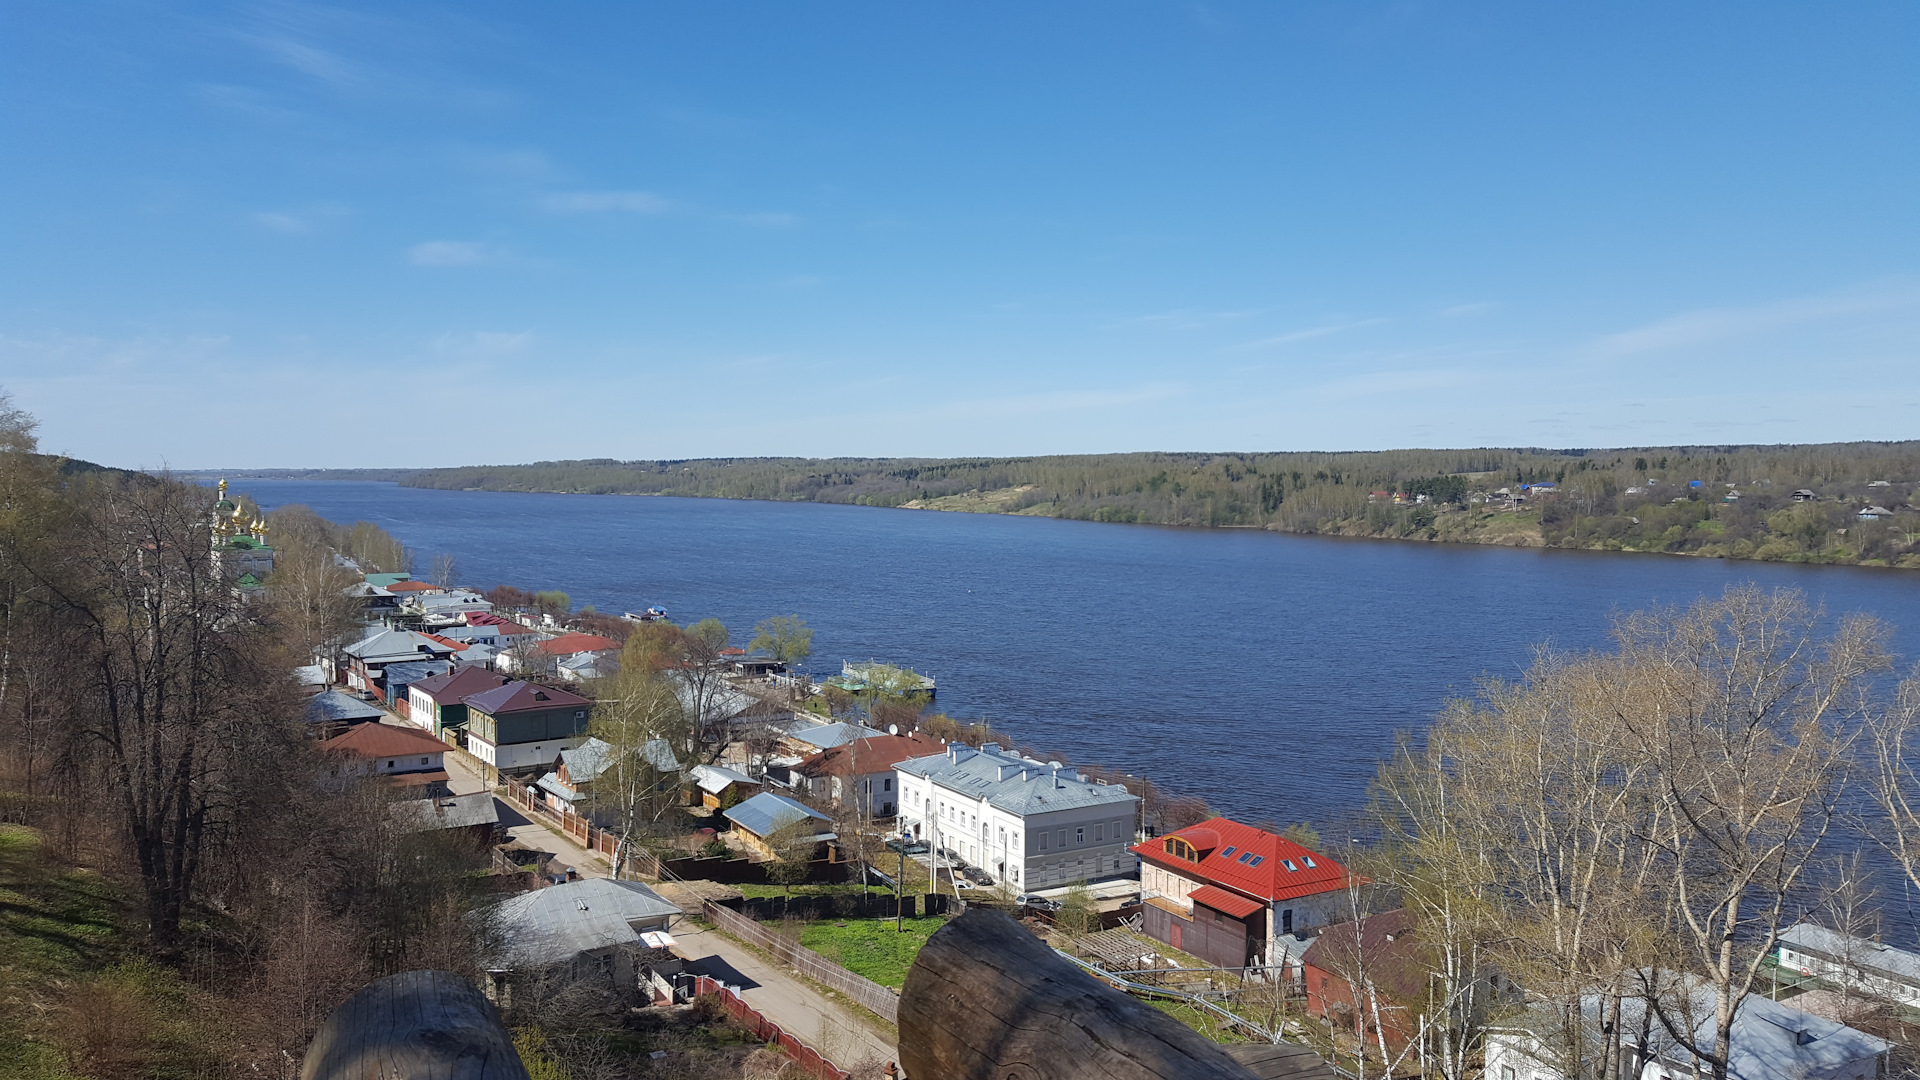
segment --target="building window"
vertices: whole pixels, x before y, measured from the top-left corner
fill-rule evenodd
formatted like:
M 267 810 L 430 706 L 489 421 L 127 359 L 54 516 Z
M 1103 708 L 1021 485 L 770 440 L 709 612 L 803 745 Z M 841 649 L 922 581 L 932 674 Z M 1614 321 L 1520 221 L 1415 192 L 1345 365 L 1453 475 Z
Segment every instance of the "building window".
M 430 763 L 428 757 L 420 757 L 420 765 L 426 765 Z
M 1501 1080 L 1515 1080 L 1515 1076 L 1514 1069 L 1510 1066 L 1502 1066 L 1501 1071 Z
M 1105 838 L 1105 824 L 1097 824 L 1094 828 L 1094 839 L 1096 843 L 1103 842 Z
M 396 762 L 393 760 L 389 760 L 386 764 L 387 768 L 391 769 L 395 766 Z
M 883 791 L 893 791 L 893 782 L 891 778 L 887 778 L 883 780 Z
M 1067 831 L 1063 829 L 1057 832 L 1056 836 L 1057 846 L 1063 848 L 1067 846 Z
M 1084 845 L 1085 839 L 1085 835 L 1086 829 L 1083 827 L 1075 829 L 1075 845 L 1080 846 Z
M 1281 914 L 1281 933 L 1291 934 L 1293 928 L 1293 909 L 1284 909 Z
M 1037 834 L 1038 840 L 1037 850 L 1043 852 L 1048 850 L 1048 835 L 1044 832 Z

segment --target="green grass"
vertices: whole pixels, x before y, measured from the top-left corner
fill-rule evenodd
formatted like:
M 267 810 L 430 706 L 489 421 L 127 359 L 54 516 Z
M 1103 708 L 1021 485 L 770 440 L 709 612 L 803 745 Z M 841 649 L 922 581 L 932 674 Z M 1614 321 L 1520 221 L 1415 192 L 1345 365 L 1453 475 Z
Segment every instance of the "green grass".
M 898 932 L 892 919 L 820 920 L 807 925 L 800 936 L 801 944 L 855 973 L 896 990 L 903 985 L 908 970 L 927 939 L 945 923 L 944 917 L 904 919 L 904 929 Z
M 1141 999 L 1155 1008 L 1173 1017 L 1214 1042 L 1231 1043 L 1248 1041 L 1245 1036 L 1213 1014 L 1201 1011 L 1181 1001 L 1149 997 Z
M 832 895 L 860 895 L 862 890 L 859 884 L 840 883 L 836 884 L 816 884 L 796 885 L 791 888 L 790 895 L 794 897 Z M 789 895 L 789 891 L 778 885 L 743 884 L 735 886 L 744 897 L 752 899 L 779 897 Z M 891 897 L 892 893 L 884 888 L 868 887 L 874 897 Z

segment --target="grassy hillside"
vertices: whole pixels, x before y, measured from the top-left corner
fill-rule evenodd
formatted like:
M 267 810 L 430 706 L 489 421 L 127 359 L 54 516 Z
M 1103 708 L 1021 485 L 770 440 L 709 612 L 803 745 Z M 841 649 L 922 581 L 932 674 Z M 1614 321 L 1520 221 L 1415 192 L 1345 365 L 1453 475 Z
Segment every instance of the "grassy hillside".
M 401 481 L 410 486 L 450 489 L 661 495 L 844 503 L 904 508 L 1027 514 L 1112 522 L 1221 527 L 1262 527 L 1281 531 L 1496 544 L 1690 553 L 1704 556 L 1920 566 L 1920 516 L 1910 504 L 1920 477 L 1920 441 L 1813 445 L 1660 447 L 1601 450 L 1487 449 L 1319 453 L 1136 454 L 964 459 L 834 459 L 756 458 L 624 462 L 608 459 L 427 470 Z M 1495 492 L 1549 482 L 1557 488 L 1511 507 Z M 1861 522 L 1856 512 L 1874 504 L 1896 512 L 1881 521 Z M 1795 502 L 1797 488 L 1816 492 L 1816 502 Z

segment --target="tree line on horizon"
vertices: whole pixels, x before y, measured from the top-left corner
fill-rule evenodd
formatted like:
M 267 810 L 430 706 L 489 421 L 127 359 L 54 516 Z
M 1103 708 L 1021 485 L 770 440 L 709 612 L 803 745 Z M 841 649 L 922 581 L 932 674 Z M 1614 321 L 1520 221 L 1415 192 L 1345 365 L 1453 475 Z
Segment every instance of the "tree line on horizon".
M 1920 516 L 1909 502 L 1920 479 L 1920 441 L 1758 446 L 1684 446 L 1589 450 L 1495 448 L 1324 453 L 1143 453 L 995 458 L 730 458 L 648 461 L 597 459 L 423 470 L 400 481 L 407 486 L 442 489 L 674 496 L 984 510 L 1093 521 L 1207 527 L 1260 527 L 1286 532 L 1689 553 L 1732 558 L 1920 565 Z M 1551 482 L 1556 492 L 1501 520 L 1486 495 Z M 1879 504 L 1894 514 L 1879 522 L 1859 522 L 1857 512 Z M 941 506 L 938 501 L 991 496 L 972 506 Z M 1815 492 L 1813 504 L 1795 502 L 1796 489 Z

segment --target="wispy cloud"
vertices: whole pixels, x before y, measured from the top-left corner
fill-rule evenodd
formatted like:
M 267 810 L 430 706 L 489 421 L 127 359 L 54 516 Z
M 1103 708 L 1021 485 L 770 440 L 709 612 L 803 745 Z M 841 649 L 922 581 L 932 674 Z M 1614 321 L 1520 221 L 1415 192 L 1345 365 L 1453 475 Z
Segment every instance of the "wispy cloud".
M 326 204 L 297 211 L 260 211 L 249 215 L 256 224 L 272 231 L 290 235 L 302 235 L 314 232 L 347 215 L 349 211 L 343 206 L 336 204 Z
M 618 212 L 645 214 L 662 214 L 673 210 L 677 206 L 672 200 L 644 191 L 601 191 L 560 193 L 547 196 L 540 202 L 547 211 L 559 213 L 585 213 Z
M 1323 325 L 1294 331 L 1252 341 L 1229 347 L 1233 350 L 1251 350 L 1284 346 L 1325 337 L 1368 326 L 1381 324 L 1391 321 L 1382 317 Z
M 497 264 L 505 258 L 505 252 L 492 246 L 472 242 L 438 240 L 419 243 L 408 249 L 409 260 L 415 265 L 435 267 L 453 267 L 487 265 Z
M 1920 311 L 1920 286 L 1908 282 L 1849 292 L 1798 297 L 1750 307 L 1704 309 L 1681 314 L 1620 333 L 1603 336 L 1592 343 L 1590 351 L 1603 355 L 1627 355 L 1655 352 L 1728 340 L 1822 321 L 1903 310 Z
M 433 340 L 431 347 L 434 353 L 450 357 L 481 359 L 507 356 L 523 353 L 534 340 L 534 334 L 527 332 L 472 331 L 456 333 L 443 333 Z
M 295 111 L 276 104 L 264 92 L 251 87 L 228 84 L 210 84 L 197 86 L 193 93 L 208 104 L 223 110 L 265 120 L 282 120 L 296 115 Z

